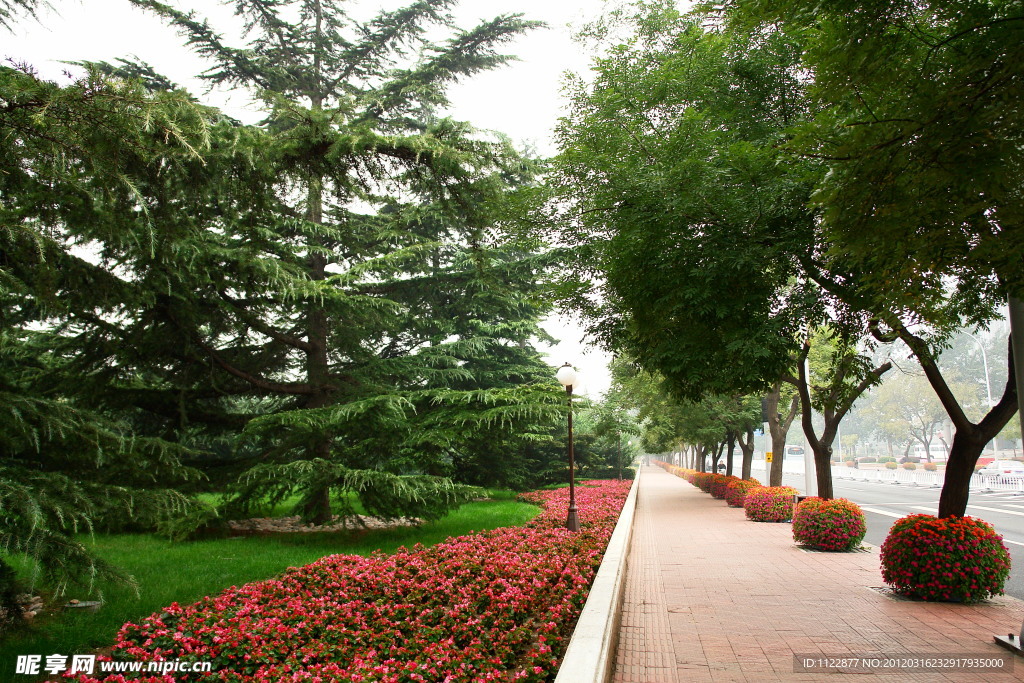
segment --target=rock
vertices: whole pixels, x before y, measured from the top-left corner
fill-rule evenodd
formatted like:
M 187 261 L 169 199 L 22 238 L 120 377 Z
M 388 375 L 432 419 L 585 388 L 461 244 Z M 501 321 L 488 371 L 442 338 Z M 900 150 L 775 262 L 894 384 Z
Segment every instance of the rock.
M 411 526 L 421 524 L 422 520 L 411 518 L 404 518 L 389 520 L 378 517 L 358 515 L 336 516 L 331 523 L 320 525 L 309 523 L 304 524 L 299 516 L 292 516 L 272 519 L 268 518 L 255 518 L 244 520 L 232 520 L 228 522 L 229 528 L 235 532 L 248 533 L 296 533 L 329 532 L 357 529 L 369 529 L 386 528 L 400 526 Z

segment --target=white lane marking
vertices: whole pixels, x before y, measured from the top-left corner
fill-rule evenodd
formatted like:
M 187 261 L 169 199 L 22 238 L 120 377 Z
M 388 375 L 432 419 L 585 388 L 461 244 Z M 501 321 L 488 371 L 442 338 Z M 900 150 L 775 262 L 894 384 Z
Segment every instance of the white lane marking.
M 897 518 L 901 518 L 907 515 L 887 511 L 861 505 L 860 507 L 863 511 L 890 517 Z
M 1024 516 L 1024 512 L 1018 512 L 1001 508 L 994 508 L 970 504 L 968 504 L 967 507 L 988 511 L 1019 516 Z
M 901 518 L 905 516 L 900 514 L 867 506 L 861 505 L 861 509 L 865 512 L 872 513 L 895 518 Z M 937 509 L 920 506 L 910 506 L 916 509 L 927 510 L 933 514 L 937 514 Z M 1003 542 L 1024 547 L 1024 542 L 1013 541 L 1003 538 Z M 967 507 L 977 507 L 981 509 L 985 509 L 1000 512 L 1009 512 L 1009 511 L 987 508 L 983 508 L 979 506 L 969 505 Z M 1011 513 L 1014 514 L 1020 514 L 1024 515 L 1024 513 Z
M 928 512 L 928 513 L 933 515 L 937 515 L 937 508 L 929 507 L 925 506 L 913 505 L 912 508 Z
M 1006 504 L 1006 507 L 1008 507 L 1020 509 L 1024 509 L 1024 505 Z

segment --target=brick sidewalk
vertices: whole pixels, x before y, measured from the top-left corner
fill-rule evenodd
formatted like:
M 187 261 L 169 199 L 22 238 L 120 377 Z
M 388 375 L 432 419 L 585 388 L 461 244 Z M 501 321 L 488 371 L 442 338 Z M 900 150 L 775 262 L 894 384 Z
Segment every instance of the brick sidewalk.
M 1012 673 L 917 673 L 873 674 L 841 672 L 794 673 L 793 654 L 842 655 L 962 655 L 1014 657 L 993 643 L 993 635 L 1019 631 L 1024 613 L 1024 603 L 1004 596 L 979 606 L 894 600 L 869 589 L 882 586 L 877 548 L 868 553 L 810 553 L 794 546 L 790 525 L 748 522 L 741 509 L 732 508 L 658 467 L 647 467 L 641 475 L 614 680 L 619 683 L 667 683 L 697 681 L 815 681 L 845 675 L 866 676 L 885 681 L 959 681 L 976 683 L 1024 680 L 1024 659 L 1016 658 Z

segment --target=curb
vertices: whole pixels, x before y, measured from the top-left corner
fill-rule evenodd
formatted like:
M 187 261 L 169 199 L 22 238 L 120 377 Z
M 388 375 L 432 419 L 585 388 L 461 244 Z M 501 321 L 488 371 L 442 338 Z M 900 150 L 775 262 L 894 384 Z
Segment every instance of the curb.
M 621 609 L 639 480 L 642 467 L 638 464 L 637 473 L 607 547 L 584 606 L 573 632 L 554 683 L 606 683 L 612 675 L 621 619 Z

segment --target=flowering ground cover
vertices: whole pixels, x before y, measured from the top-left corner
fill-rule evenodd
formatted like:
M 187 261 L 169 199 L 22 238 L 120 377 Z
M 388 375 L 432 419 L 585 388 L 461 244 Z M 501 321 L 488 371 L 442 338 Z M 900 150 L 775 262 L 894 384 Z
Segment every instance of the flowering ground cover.
M 290 570 L 278 578 L 247 584 L 185 606 L 175 603 L 137 624 L 124 624 L 110 657 L 115 660 L 155 661 L 176 659 L 213 662 L 212 673 L 127 678 L 118 673 L 102 680 L 112 683 L 128 680 L 165 683 L 188 680 L 247 682 L 348 681 L 353 683 L 423 681 L 543 681 L 552 679 L 630 486 L 631 481 L 599 481 L 576 489 L 582 531 L 573 534 L 563 528 L 569 491 L 561 489 L 523 494 L 524 499 L 541 505 L 545 510 L 525 527 L 510 527 L 453 538 L 430 548 L 415 547 L 368 557 L 336 555 Z M 79 675 L 81 683 L 101 680 Z

